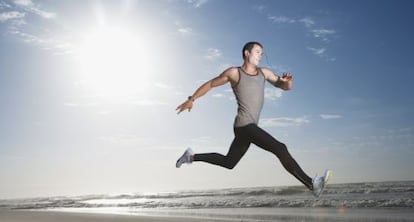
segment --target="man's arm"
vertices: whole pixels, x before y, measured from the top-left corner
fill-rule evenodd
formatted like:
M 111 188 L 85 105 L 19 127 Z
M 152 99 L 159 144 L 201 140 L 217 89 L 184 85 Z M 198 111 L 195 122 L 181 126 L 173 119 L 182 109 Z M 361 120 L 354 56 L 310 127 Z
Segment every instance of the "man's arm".
M 267 81 L 269 82 L 276 87 L 280 88 L 284 90 L 290 90 L 292 87 L 292 77 L 293 77 L 291 73 L 283 73 L 282 77 L 278 76 L 275 74 L 269 69 L 265 68 L 261 68 L 262 71 Z
M 185 110 L 191 111 L 193 104 L 194 101 L 204 95 L 213 88 L 219 86 L 220 86 L 228 82 L 233 80 L 235 71 L 234 69 L 236 69 L 236 73 L 237 72 L 237 68 L 233 68 L 229 68 L 222 73 L 218 76 L 208 81 L 202 85 L 196 90 L 192 96 L 191 96 L 184 102 L 175 109 L 178 110 L 178 114 Z

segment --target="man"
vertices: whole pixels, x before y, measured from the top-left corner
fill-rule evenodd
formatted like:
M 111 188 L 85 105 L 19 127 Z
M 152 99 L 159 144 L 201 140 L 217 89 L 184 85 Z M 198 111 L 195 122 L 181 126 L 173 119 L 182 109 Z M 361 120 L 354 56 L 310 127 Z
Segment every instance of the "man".
M 227 168 L 233 169 L 246 152 L 252 143 L 263 149 L 272 153 L 278 157 L 285 169 L 307 187 L 318 198 L 332 174 L 328 169 L 322 177 L 310 178 L 300 167 L 290 154 L 284 144 L 278 141 L 258 126 L 259 118 L 264 100 L 264 85 L 266 81 L 284 90 L 290 90 L 292 86 L 292 75 L 289 73 L 285 73 L 280 77 L 273 73 L 270 69 L 258 67 L 262 57 L 263 49 L 262 45 L 258 42 L 247 42 L 242 50 L 243 64 L 241 67 L 230 67 L 218 76 L 208 81 L 198 88 L 193 95 L 188 97 L 186 101 L 177 107 L 178 114 L 185 110 L 191 111 L 195 101 L 213 88 L 227 83 L 231 84 L 234 93 L 238 104 L 238 111 L 234 123 L 234 131 L 235 137 L 226 156 L 216 153 L 212 153 L 194 154 L 189 147 L 180 158 L 176 162 L 177 169 L 184 163 L 191 163 L 194 161 L 201 161 Z

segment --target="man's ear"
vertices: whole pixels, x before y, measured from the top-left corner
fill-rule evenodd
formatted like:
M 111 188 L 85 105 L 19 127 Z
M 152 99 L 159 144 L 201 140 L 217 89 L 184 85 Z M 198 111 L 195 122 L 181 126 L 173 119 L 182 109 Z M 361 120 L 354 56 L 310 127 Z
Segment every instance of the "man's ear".
M 245 58 L 251 53 L 247 50 L 245 50 L 244 53 Z

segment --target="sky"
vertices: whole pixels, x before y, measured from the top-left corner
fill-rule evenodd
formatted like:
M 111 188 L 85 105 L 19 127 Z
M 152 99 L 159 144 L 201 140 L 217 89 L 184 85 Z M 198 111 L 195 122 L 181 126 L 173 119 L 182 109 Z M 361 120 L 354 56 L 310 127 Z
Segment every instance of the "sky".
M 227 68 L 242 65 L 241 49 L 247 41 L 260 41 L 264 47 L 264 55 L 260 65 L 269 68 L 279 75 L 285 72 L 293 73 L 293 88 L 285 92 L 266 83 L 265 102 L 259 125 L 281 142 L 286 144 L 290 152 L 307 174 L 312 177 L 326 169 L 333 169 L 332 183 L 347 183 L 402 180 L 413 180 L 414 132 L 413 68 L 414 48 L 414 31 L 412 27 L 414 3 L 410 1 L 374 0 L 355 1 L 301 0 L 288 1 L 208 0 L 104 1 L 0 0 L 0 198 L 14 198 L 71 195 L 144 193 L 207 189 L 301 185 L 282 166 L 275 156 L 253 145 L 235 168 L 230 170 L 202 163 L 195 163 L 176 169 L 175 162 L 188 146 L 197 153 L 210 152 L 226 153 L 233 138 L 233 122 L 237 107 L 230 85 L 217 87 L 196 101 L 192 110 L 177 115 L 175 109 L 204 82 L 218 75 Z

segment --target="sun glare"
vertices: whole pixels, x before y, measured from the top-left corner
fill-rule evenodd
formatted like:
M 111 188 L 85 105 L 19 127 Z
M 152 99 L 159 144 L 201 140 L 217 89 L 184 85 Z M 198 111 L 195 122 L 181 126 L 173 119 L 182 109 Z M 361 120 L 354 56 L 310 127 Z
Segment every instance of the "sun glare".
M 146 45 L 139 41 L 139 36 L 128 29 L 116 27 L 108 27 L 106 26 L 90 32 L 84 37 L 78 52 L 78 57 L 81 71 L 80 82 L 87 90 L 96 95 L 107 97 L 112 97 L 129 96 L 133 94 L 142 93 L 145 89 L 148 79 L 146 79 L 149 63 L 146 59 L 145 53 L 150 53 L 145 49 Z

